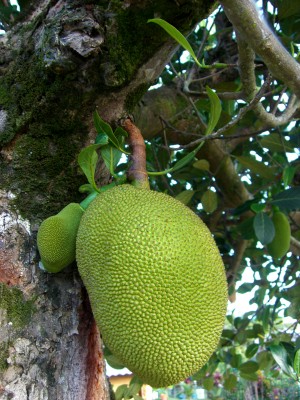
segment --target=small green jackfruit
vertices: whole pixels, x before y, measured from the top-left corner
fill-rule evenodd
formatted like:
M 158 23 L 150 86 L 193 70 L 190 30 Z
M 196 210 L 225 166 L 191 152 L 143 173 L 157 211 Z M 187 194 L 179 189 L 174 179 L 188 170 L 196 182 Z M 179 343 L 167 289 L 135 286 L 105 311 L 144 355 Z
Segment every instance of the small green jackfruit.
M 42 222 L 37 235 L 37 243 L 43 266 L 47 271 L 55 273 L 60 271 L 75 260 L 76 237 L 80 221 L 84 211 L 78 203 L 70 203 L 57 214 L 48 218 Z
M 290 243 L 291 231 L 289 221 L 286 215 L 280 211 L 276 211 L 273 216 L 272 219 L 274 225 L 275 231 L 275 235 L 271 243 L 267 244 L 267 248 L 270 254 L 274 258 L 282 258 L 288 251 L 290 247 Z
M 128 185 L 120 185 L 113 188 L 99 195 L 90 205 L 81 219 L 77 237 L 76 255 L 79 271 L 88 292 L 94 316 L 105 343 L 118 360 L 143 381 L 154 387 L 162 387 L 177 383 L 192 375 L 206 363 L 217 346 L 223 326 L 227 307 L 227 288 L 224 266 L 217 247 L 208 229 L 196 214 L 179 201 L 165 194 L 138 188 Z

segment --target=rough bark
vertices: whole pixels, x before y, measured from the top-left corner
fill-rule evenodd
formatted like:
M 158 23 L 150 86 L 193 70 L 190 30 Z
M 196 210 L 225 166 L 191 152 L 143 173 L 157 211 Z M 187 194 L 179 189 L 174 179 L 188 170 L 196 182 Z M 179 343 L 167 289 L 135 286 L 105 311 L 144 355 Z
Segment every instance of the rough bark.
M 156 26 L 147 24 L 147 19 L 159 16 L 167 20 L 183 32 L 187 32 L 208 13 L 211 2 L 202 0 L 160 1 L 63 1 L 36 1 L 0 42 L 0 190 L 1 221 L 0 229 L 0 399 L 58 399 L 62 400 L 107 399 L 109 395 L 102 352 L 102 343 L 92 317 L 87 296 L 75 265 L 56 275 L 46 273 L 39 269 L 35 238 L 38 227 L 42 219 L 57 212 L 70 201 L 78 201 L 82 198 L 77 189 L 83 181 L 76 162 L 77 155 L 84 145 L 93 141 L 95 134 L 91 115 L 96 108 L 103 119 L 113 124 L 131 112 L 143 94 L 158 76 L 176 48 L 176 44 Z M 110 177 L 103 167 L 99 176 L 99 184 L 106 183 Z

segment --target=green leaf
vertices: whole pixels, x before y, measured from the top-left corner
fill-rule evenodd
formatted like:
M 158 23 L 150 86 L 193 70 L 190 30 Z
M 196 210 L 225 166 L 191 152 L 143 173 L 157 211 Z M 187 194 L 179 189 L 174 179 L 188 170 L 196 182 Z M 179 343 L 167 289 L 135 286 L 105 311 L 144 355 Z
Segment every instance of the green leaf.
M 132 397 L 138 394 L 143 384 L 143 383 L 139 378 L 135 377 L 133 377 L 130 382 L 129 386 L 128 391 L 126 394 L 127 396 Z
M 108 144 L 108 136 L 104 133 L 100 133 L 96 136 L 95 143 L 96 144 L 104 145 Z
M 208 212 L 206 213 L 211 213 L 215 211 L 217 209 L 218 203 L 218 198 L 216 192 L 215 192 L 211 190 L 206 190 L 201 197 L 201 201 L 204 211 Z
M 234 216 L 240 215 L 247 211 L 251 209 L 251 205 L 257 202 L 256 198 L 251 200 L 248 200 L 233 210 L 233 215 L 236 215 Z
M 139 377 L 135 376 L 134 375 L 130 381 L 130 384 L 137 383 L 141 384 L 142 386 L 143 382 Z
M 124 138 L 128 137 L 128 134 L 122 127 L 118 126 L 115 131 L 114 134 L 117 138 L 120 137 L 124 137 Z
M 300 349 L 298 349 L 295 355 L 294 360 L 294 361 L 293 365 L 295 373 L 299 376 L 300 374 Z
M 270 150 L 273 152 L 294 152 L 294 148 L 291 143 L 291 142 L 284 139 L 285 138 L 276 133 L 272 133 L 267 136 L 263 137 L 259 142 L 261 146 Z
M 257 352 L 259 348 L 259 344 L 253 343 L 249 345 L 246 350 L 245 354 L 247 358 L 252 358 Z
M 242 363 L 242 355 L 240 354 L 235 354 L 230 361 L 230 365 L 234 368 L 239 368 L 239 367 Z
M 293 181 L 294 176 L 296 171 L 296 168 L 292 166 L 287 166 L 283 171 L 282 179 L 285 187 L 290 186 Z
M 150 19 L 146 22 L 152 22 L 157 24 L 161 27 L 179 44 L 190 54 L 199 67 L 203 67 L 202 66 L 198 60 L 191 46 L 184 36 L 178 31 L 175 27 L 164 20 L 159 18 L 153 18 L 155 19 Z
M 235 341 L 242 345 L 243 344 L 245 344 L 247 340 L 247 333 L 243 330 L 241 331 L 239 331 L 235 337 Z
M 114 134 L 114 135 L 117 140 L 119 144 L 118 149 L 125 154 L 129 155 L 130 153 L 125 150 L 124 147 L 125 138 L 128 137 L 128 134 L 122 127 L 118 126 L 115 131 Z
M 296 15 L 300 13 L 300 4 L 298 1 L 292 0 L 286 0 L 282 1 L 279 1 L 278 4 L 278 15 L 279 19 L 283 19 L 293 15 Z
M 270 306 L 266 306 L 263 312 L 262 319 L 263 328 L 266 333 L 269 327 L 270 310 Z
M 84 184 L 79 187 L 79 192 L 82 193 L 90 193 L 94 191 L 95 190 L 91 184 Z
M 254 228 L 257 239 L 264 245 L 270 243 L 273 239 L 275 235 L 275 230 L 274 225 L 271 219 L 266 213 L 262 212 L 261 212 L 257 214 L 256 215 L 253 222 L 253 224 Z
M 252 361 L 250 360 L 251 361 L 247 361 L 239 366 L 239 371 L 248 374 L 250 374 L 255 372 L 258 371 L 259 367 L 259 365 L 256 361 Z
M 245 373 L 241 372 L 240 375 L 242 379 L 243 377 L 243 379 L 256 382 L 258 379 L 258 374 L 254 372 L 255 373 Z
M 255 337 L 264 337 L 264 330 L 262 325 L 257 323 L 253 325 L 253 330 Z
M 186 190 L 178 194 L 175 198 L 180 201 L 184 204 L 187 205 L 189 203 L 193 196 L 195 192 L 196 191 L 190 190 Z
M 273 358 L 269 351 L 263 351 L 258 354 L 257 354 L 256 358 L 259 364 L 259 369 L 264 370 L 270 370 L 273 365 Z
M 201 142 L 193 151 L 189 153 L 177 162 L 175 163 L 173 167 L 169 169 L 169 172 L 174 172 L 180 169 L 194 159 L 194 158 L 196 154 L 200 149 L 203 146 L 204 142 Z
M 288 354 L 285 348 L 280 344 L 274 344 L 269 346 L 269 348 L 271 352 L 274 359 L 281 369 L 285 374 L 291 377 L 293 377 L 293 371 L 291 367 L 288 363 Z
M 177 162 L 174 165 L 174 166 L 166 170 L 162 171 L 154 172 L 156 171 L 147 171 L 148 175 L 151 176 L 165 175 L 169 173 L 174 172 L 180 169 L 195 158 L 195 156 L 202 146 L 203 146 L 204 142 L 200 142 L 198 146 L 191 152 L 189 153 Z
M 108 355 L 105 358 L 107 362 L 112 368 L 117 369 L 123 369 L 125 366 L 112 354 Z
M 213 389 L 214 383 L 214 379 L 213 377 L 210 377 L 203 379 L 202 383 L 204 388 L 204 389 L 208 390 L 208 391 Z
M 242 284 L 238 287 L 237 292 L 243 294 L 244 294 L 251 291 L 253 289 L 254 285 L 255 284 L 248 282 L 246 282 Z
M 110 366 L 116 369 L 123 369 L 124 367 L 124 365 L 120 362 L 118 358 L 114 356 L 110 350 L 106 345 L 104 348 L 104 356 L 106 360 Z
M 290 340 L 290 338 L 289 334 L 286 333 L 281 335 L 282 340 L 280 343 L 285 349 L 287 353 L 287 361 L 290 366 L 293 366 L 294 357 L 295 353 L 295 348 L 293 344 L 289 342 L 283 341 L 285 340 Z M 286 336 L 286 339 L 285 338 Z
M 209 121 L 206 130 L 205 135 L 208 135 L 212 133 L 218 122 L 221 114 L 222 109 L 220 100 L 215 92 L 212 90 L 207 86 L 206 89 L 210 102 L 210 108 Z
M 230 391 L 232 390 L 236 387 L 237 383 L 237 376 L 233 374 L 230 374 L 225 378 L 224 382 L 224 386 L 225 390 L 229 390 Z
M 244 239 L 248 239 L 247 240 L 256 238 L 253 225 L 254 217 L 251 217 L 246 219 L 237 225 L 237 229 L 241 234 Z
M 202 146 L 203 146 L 204 142 L 201 142 L 195 149 L 177 162 L 175 164 L 171 169 L 171 172 L 173 172 L 180 169 L 192 160 L 193 160 L 195 156 Z
M 119 386 L 118 387 L 115 392 L 115 400 L 120 400 L 124 398 L 125 396 L 126 390 L 127 392 L 128 386 L 125 384 L 123 384 Z
M 193 167 L 197 169 L 209 171 L 209 168 L 210 166 L 208 161 L 204 159 L 200 159 L 193 163 Z
M 290 211 L 300 209 L 300 187 L 298 186 L 286 190 L 281 192 L 273 197 L 271 204 L 280 208 L 280 210 L 285 211 Z
M 107 168 L 108 168 L 111 174 L 114 175 L 114 171 L 117 165 L 121 158 L 122 154 L 122 152 L 118 149 L 110 145 L 105 145 L 107 146 L 102 147 L 100 151 L 103 159 Z
M 113 132 L 111 126 L 102 120 L 97 111 L 95 111 L 93 115 L 94 123 L 96 129 L 98 134 L 100 134 L 104 133 L 110 138 L 111 135 L 113 135 Z
M 93 144 L 81 150 L 78 157 L 78 163 L 79 165 L 93 189 L 98 190 L 94 178 L 96 165 L 98 160 L 98 155 L 96 151 L 96 150 L 102 146 L 104 145 L 100 144 Z
M 223 329 L 222 333 L 222 337 L 229 338 L 229 339 L 233 339 L 235 335 L 234 331 L 230 329 Z
M 110 125 L 103 121 L 99 115 L 97 111 L 95 111 L 93 115 L 94 119 L 94 123 L 98 134 L 106 134 L 109 140 L 114 147 L 127 154 L 129 154 L 123 149 L 122 148 L 121 144 L 117 136 L 119 135 L 123 137 L 127 136 L 126 135 L 126 132 L 120 127 L 116 129 L 115 134 L 113 131 Z
M 258 213 L 264 210 L 266 206 L 266 204 L 256 203 L 252 204 L 251 204 L 250 208 L 252 208 L 250 209 L 256 213 Z
M 270 167 L 261 162 L 260 162 L 256 160 L 251 157 L 241 156 L 237 156 L 235 157 L 239 162 L 239 163 L 254 173 L 259 175 L 264 178 L 272 180 L 274 180 L 275 171 L 275 167 Z

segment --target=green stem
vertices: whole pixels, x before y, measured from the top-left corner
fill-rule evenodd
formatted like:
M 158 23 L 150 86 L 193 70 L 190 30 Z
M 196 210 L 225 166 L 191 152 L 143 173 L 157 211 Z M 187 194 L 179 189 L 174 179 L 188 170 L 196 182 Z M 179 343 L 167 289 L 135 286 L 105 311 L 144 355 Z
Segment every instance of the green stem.
M 99 192 L 95 192 L 97 191 L 90 193 L 80 204 L 81 207 L 85 210 L 87 209 L 89 205 L 99 194 Z

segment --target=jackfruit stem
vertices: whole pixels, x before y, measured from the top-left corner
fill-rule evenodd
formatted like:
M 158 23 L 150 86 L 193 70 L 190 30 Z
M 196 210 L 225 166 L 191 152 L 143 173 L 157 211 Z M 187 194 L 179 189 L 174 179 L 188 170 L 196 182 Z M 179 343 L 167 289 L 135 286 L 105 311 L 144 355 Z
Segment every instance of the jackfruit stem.
M 146 170 L 146 148 L 144 140 L 142 135 L 138 127 L 134 125 L 135 124 L 128 117 L 123 123 L 123 127 L 127 132 L 129 136 L 128 143 L 131 148 L 132 152 L 130 157 L 131 159 L 131 165 L 128 170 L 127 175 L 128 180 L 136 187 L 146 189 L 150 189 L 147 171 Z
M 93 192 L 89 194 L 80 204 L 81 208 L 84 210 L 86 210 L 89 205 L 99 194 L 98 192 Z

